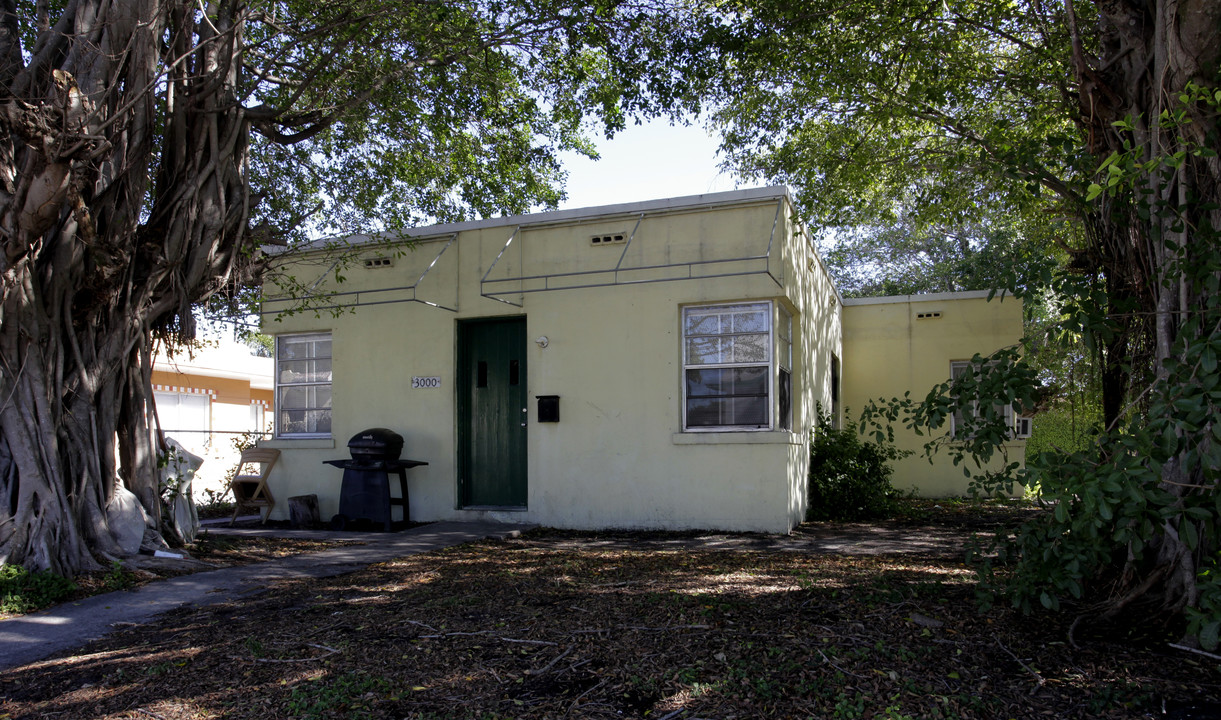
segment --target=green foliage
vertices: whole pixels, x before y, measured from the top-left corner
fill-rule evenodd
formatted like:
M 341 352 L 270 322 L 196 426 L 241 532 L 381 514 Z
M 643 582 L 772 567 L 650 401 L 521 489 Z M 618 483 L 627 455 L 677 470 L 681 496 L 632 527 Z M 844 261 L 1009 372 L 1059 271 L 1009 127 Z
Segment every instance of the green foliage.
M 77 587 L 70 579 L 48 572 L 30 572 L 20 565 L 0 564 L 0 613 L 29 613 L 56 603 L 70 595 Z
M 1026 442 L 1026 456 L 1028 463 L 1041 453 L 1055 451 L 1071 453 L 1089 451 L 1093 446 L 1097 434 L 1101 429 L 1101 409 L 1097 404 L 1080 407 L 1065 403 L 1056 405 L 1040 412 L 1034 422 L 1032 435 Z
M 103 576 L 102 581 L 104 589 L 108 592 L 123 590 L 133 586 L 136 582 L 135 576 L 125 570 L 121 562 L 115 560 L 111 566 L 110 570 Z
M 370 705 L 390 692 L 390 685 L 384 678 L 369 676 L 359 672 L 351 671 L 341 675 L 317 678 L 298 685 L 291 690 L 287 709 L 292 716 L 301 720 L 320 720 L 333 717 L 342 717 L 354 720 L 372 717 Z
M 1071 57 L 1066 24 L 1055 7 L 1035 8 L 1025 3 L 958 3 L 940 7 L 916 0 L 810 1 L 737 0 L 719 5 L 741 15 L 717 42 L 728 57 L 717 76 L 715 125 L 723 131 L 725 155 L 744 175 L 794 185 L 801 210 L 818 228 L 835 228 L 831 239 L 854 253 L 852 235 L 864 231 L 900 241 L 886 272 L 848 282 L 870 294 L 899 290 L 913 277 L 956 289 L 985 282 L 998 268 L 992 260 L 1026 263 L 1060 252 L 1055 243 L 1080 231 L 1046 212 L 1060 197 L 1082 194 L 1093 164 L 1072 121 L 1073 97 L 1064 87 Z M 959 277 L 952 273 L 964 259 L 970 271 Z
M 823 255 L 840 290 L 847 297 L 882 296 L 984 290 L 1002 287 L 1017 291 L 1032 287 L 1045 269 L 1053 266 L 1058 258 L 1057 246 L 1035 230 L 1046 230 L 1046 225 L 1024 228 L 1019 217 L 997 217 L 988 223 L 957 227 L 903 217 L 891 225 L 838 228 L 823 246 Z
M 611 133 L 623 128 L 629 115 L 662 113 L 687 98 L 681 67 L 699 58 L 670 51 L 687 34 L 680 29 L 685 19 L 667 4 L 582 3 L 511 0 L 496 2 L 395 3 L 310 0 L 279 4 L 275 23 L 247 23 L 257 71 L 279 78 L 275 83 L 250 79 L 265 107 L 291 109 L 278 119 L 282 126 L 256 124 L 251 157 L 252 186 L 265 191 L 262 213 L 277 227 L 338 234 L 412 227 L 424 220 L 451 221 L 525 212 L 536 206 L 554 207 L 562 198 L 559 151 L 594 152 L 584 132 L 598 126 Z M 301 226 L 302 212 L 311 214 L 311 224 Z
M 1221 378 L 1216 359 L 1221 352 L 1221 337 L 1216 324 L 1220 315 L 1214 301 L 1199 316 L 1189 319 L 1171 358 L 1163 364 L 1169 372 L 1150 389 L 1148 411 L 1097 439 L 1103 454 L 1048 452 L 1035 457 L 1026 475 L 1041 488 L 1044 499 L 1057 503 L 1056 512 L 1040 525 L 1024 529 L 1003 559 L 1022 559 L 1011 588 L 1016 603 L 1027 608 L 1036 596 L 1043 605 L 1056 607 L 1064 597 L 1081 598 L 1091 580 L 1106 576 L 1119 549 L 1127 556 L 1126 564 L 1142 575 L 1159 554 L 1163 533 L 1172 532 L 1192 555 L 1202 559 L 1204 579 L 1199 607 L 1191 613 L 1202 643 L 1215 645 L 1218 614 L 1215 574 L 1216 527 L 1221 511 L 1215 489 L 1221 464 L 1221 432 L 1214 421 L 1221 415 Z M 1198 332 L 1200 323 L 1211 325 L 1207 332 Z M 1167 477 L 1180 479 L 1168 486 Z
M 1055 512 L 1023 528 L 1011 542 L 998 542 L 996 562 L 1011 564 L 1006 580 L 999 580 L 991 560 L 981 562 L 987 589 L 1006 589 L 1014 605 L 1029 610 L 1037 604 L 1050 609 L 1119 587 L 1121 608 L 1140 596 L 1146 586 L 1159 587 L 1158 617 L 1142 616 L 1142 624 L 1164 633 L 1180 633 L 1185 619 L 1187 631 L 1205 648 L 1216 649 L 1221 625 L 1221 583 L 1218 579 L 1217 531 L 1221 516 L 1221 428 L 1216 421 L 1221 415 L 1221 242 L 1210 218 L 1218 207 L 1214 200 L 1168 194 L 1187 155 L 1204 151 L 1183 138 L 1173 155 L 1141 154 L 1135 150 L 1108 158 L 1100 167 L 1104 189 L 1093 194 L 1112 199 L 1128 190 L 1128 201 L 1145 217 L 1155 220 L 1152 241 L 1164 258 L 1159 291 L 1187 303 L 1190 311 L 1158 328 L 1163 347 L 1159 367 L 1148 369 L 1146 383 L 1122 421 L 1100 433 L 1093 448 L 1051 450 L 1029 458 L 1026 476 L 1055 507 Z M 1090 335 L 1104 338 L 1118 320 L 1105 314 L 1106 305 L 1081 294 L 1065 324 L 1091 330 Z M 1202 94 L 1190 85 L 1181 102 L 1211 106 L 1215 118 L 1221 95 Z M 1176 131 L 1184 117 L 1175 112 L 1162 118 L 1164 128 Z
M 820 414 L 818 424 L 811 437 L 807 520 L 858 520 L 890 516 L 895 511 L 900 493 L 890 483 L 892 468 L 887 464 L 911 453 L 899 450 L 884 439 L 874 441 L 864 440 L 854 427 L 836 428 L 828 415 Z

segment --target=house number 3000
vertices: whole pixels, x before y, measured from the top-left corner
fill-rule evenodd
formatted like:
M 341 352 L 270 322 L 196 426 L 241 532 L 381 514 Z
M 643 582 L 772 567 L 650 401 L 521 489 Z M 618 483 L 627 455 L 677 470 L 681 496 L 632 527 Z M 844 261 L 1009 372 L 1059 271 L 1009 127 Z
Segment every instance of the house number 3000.
M 441 385 L 441 377 L 412 377 L 411 388 L 439 388 Z

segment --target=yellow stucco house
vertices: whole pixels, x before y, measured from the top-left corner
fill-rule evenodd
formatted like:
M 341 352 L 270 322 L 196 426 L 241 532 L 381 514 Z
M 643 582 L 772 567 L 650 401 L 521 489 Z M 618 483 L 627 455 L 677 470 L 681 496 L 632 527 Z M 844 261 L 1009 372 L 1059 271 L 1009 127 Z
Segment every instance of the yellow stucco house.
M 842 380 L 842 402 L 845 412 L 854 418 L 868 401 L 902 396 L 910 390 L 913 400 L 923 399 L 929 390 L 969 365 L 973 354 L 986 355 L 1017 343 L 1022 334 L 1023 306 L 1015 297 L 999 295 L 990 300 L 987 291 L 845 299 L 842 320 L 845 363 Z M 914 489 L 920 495 L 937 497 L 965 495 L 969 481 L 962 470 L 978 471 L 976 467 L 955 467 L 945 451 L 929 460 L 920 453 L 930 437 L 896 428 L 895 446 L 915 453 L 893 464 L 892 484 L 902 490 Z M 1003 449 L 1010 459 L 1024 460 L 1025 440 L 1030 431 L 1029 420 L 1013 416 L 1012 409 L 1006 409 L 1015 430 L 1010 443 Z M 995 457 L 990 469 L 998 469 L 1005 464 L 1005 456 Z
M 793 210 L 786 188 L 771 187 L 592 208 L 558 211 L 421 228 L 391 242 L 361 236 L 320 243 L 284 258 L 281 269 L 308 291 L 313 310 L 292 313 L 303 298 L 281 296 L 270 286 L 263 307 L 264 331 L 277 336 L 275 438 L 261 444 L 282 450 L 268 483 L 275 496 L 315 494 L 324 519 L 339 510 L 343 471 L 323 462 L 348 457 L 347 439 L 368 428 L 389 428 L 404 437 L 403 457 L 428 463 L 408 470 L 411 520 L 486 519 L 570 528 L 695 528 L 787 532 L 804 517 L 809 434 L 819 408 L 843 407 L 860 392 L 874 397 L 880 358 L 908 358 L 908 340 L 897 338 L 863 374 L 854 371 L 850 314 Z M 1020 305 L 1018 315 L 997 320 L 997 342 L 1012 344 L 1021 334 Z M 980 338 L 971 353 L 994 351 L 993 337 Z

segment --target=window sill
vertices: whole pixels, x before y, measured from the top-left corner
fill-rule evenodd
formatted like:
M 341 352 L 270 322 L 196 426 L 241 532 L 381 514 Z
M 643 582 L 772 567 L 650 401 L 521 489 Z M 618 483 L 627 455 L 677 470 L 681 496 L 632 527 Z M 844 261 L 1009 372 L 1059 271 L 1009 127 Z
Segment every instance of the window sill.
M 333 437 L 305 437 L 301 438 L 277 438 L 260 442 L 258 447 L 263 447 L 277 449 L 333 449 L 335 446 L 335 441 Z
M 804 434 L 787 431 L 717 431 L 713 432 L 681 432 L 672 434 L 672 444 L 679 445 L 712 445 L 735 444 L 765 444 L 802 445 L 808 442 Z

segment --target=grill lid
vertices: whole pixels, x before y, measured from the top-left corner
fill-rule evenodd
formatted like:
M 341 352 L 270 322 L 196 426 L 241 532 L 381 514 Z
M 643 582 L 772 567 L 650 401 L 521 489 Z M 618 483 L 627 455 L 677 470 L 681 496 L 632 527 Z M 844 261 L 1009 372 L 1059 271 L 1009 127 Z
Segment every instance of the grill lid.
M 387 428 L 372 428 L 360 432 L 353 436 L 348 443 L 348 447 L 353 458 L 388 460 L 395 460 L 400 457 L 404 442 L 403 437 L 397 433 Z

